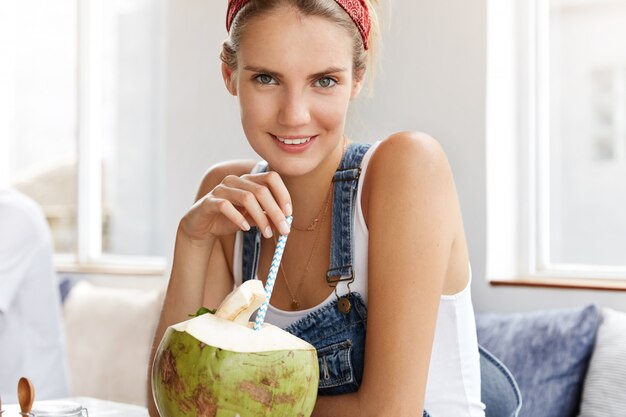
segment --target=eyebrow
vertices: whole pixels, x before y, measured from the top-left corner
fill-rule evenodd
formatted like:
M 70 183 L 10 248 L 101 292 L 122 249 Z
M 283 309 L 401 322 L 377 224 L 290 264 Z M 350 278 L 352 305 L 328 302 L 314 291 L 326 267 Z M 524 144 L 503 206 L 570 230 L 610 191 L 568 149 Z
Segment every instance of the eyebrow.
M 281 78 L 285 77 L 281 73 L 257 66 L 248 65 L 244 67 L 244 70 L 248 70 L 254 72 L 264 73 L 278 78 Z M 307 78 L 311 79 L 315 79 L 328 74 L 334 73 L 338 73 L 347 71 L 347 69 L 343 67 L 339 67 L 331 66 L 325 70 L 317 73 L 312 74 Z

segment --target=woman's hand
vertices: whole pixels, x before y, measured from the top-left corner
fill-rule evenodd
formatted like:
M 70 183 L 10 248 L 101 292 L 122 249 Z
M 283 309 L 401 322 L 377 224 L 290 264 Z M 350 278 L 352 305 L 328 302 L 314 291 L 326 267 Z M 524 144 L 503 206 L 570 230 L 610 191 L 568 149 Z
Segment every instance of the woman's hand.
M 182 219 L 180 225 L 180 231 L 193 241 L 199 243 L 209 240 L 213 237 L 230 234 L 240 230 L 249 230 L 251 226 L 258 226 L 266 238 L 272 237 L 272 228 L 276 229 L 282 234 L 289 234 L 289 228 L 285 217 L 291 214 L 291 200 L 287 189 L 280 176 L 274 171 L 258 174 L 228 175 L 214 188 L 210 192 L 199 198 Z

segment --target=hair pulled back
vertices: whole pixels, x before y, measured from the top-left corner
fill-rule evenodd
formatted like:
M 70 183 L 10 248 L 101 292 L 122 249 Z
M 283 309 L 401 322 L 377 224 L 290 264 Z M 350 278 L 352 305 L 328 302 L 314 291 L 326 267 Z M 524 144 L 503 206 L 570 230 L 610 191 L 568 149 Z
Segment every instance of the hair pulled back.
M 340 5 L 334 0 L 250 0 L 242 7 L 233 20 L 228 38 L 223 42 L 220 58 L 227 65 L 234 70 L 238 69 L 237 53 L 248 22 L 263 16 L 280 7 L 293 7 L 305 16 L 317 16 L 322 17 L 344 28 L 351 37 L 353 46 L 353 76 L 357 79 L 365 75 L 367 68 L 371 69 L 378 51 L 380 34 L 378 18 L 373 6 L 379 0 L 365 0 L 370 15 L 371 25 L 368 41 L 369 49 L 365 50 L 361 35 L 355 23 Z

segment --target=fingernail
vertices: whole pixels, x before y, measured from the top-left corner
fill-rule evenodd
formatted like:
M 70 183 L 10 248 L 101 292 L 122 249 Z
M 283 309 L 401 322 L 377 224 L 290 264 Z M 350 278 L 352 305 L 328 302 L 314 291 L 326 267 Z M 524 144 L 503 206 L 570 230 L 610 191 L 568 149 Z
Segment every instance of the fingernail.
M 241 224 L 242 227 L 245 231 L 249 231 L 251 227 L 250 226 L 248 222 L 244 220 Z
M 290 232 L 290 228 L 286 220 L 284 220 L 280 222 L 279 227 L 281 234 L 286 235 Z
M 273 236 L 273 234 L 270 226 L 267 226 L 265 229 L 265 230 L 264 234 L 266 238 L 269 238 Z
M 285 208 L 285 215 L 288 216 L 292 215 L 292 208 L 290 203 L 286 203 Z

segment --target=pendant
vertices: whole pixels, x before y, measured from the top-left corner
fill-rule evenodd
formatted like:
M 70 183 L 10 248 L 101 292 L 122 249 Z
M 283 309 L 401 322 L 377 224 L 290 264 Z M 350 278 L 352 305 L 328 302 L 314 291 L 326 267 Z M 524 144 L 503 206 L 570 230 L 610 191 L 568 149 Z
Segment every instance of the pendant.
M 349 298 L 345 296 L 343 296 L 338 299 L 337 306 L 337 308 L 342 314 L 346 315 L 350 312 L 351 308 L 351 304 Z
M 294 299 L 295 300 L 292 300 L 291 306 L 293 310 L 298 310 L 300 307 L 300 302 Z

